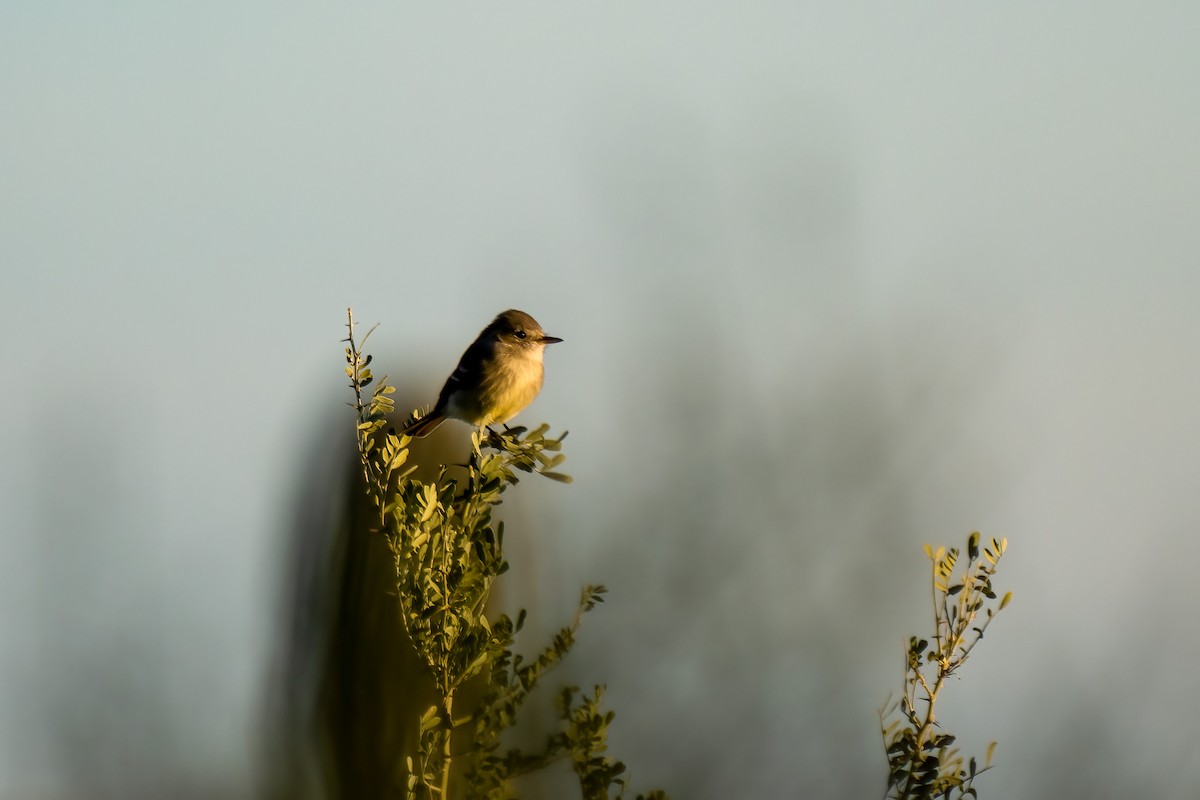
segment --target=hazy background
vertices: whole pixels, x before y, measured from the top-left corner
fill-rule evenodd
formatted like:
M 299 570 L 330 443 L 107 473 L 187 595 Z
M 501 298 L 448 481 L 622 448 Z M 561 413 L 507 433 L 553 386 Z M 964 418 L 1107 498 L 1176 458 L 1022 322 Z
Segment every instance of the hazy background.
M 351 436 L 339 341 L 346 307 L 373 324 L 375 364 L 415 396 L 431 399 L 463 348 L 496 311 L 516 305 L 567 341 L 548 352 L 546 391 L 519 420 L 565 427 L 571 487 L 527 479 L 514 499 L 538 518 L 538 541 L 514 545 L 515 596 L 545 629 L 565 623 L 581 583 L 606 582 L 611 599 L 589 619 L 563 680 L 606 683 L 618 716 L 611 743 L 641 788 L 659 784 L 680 798 L 879 796 L 885 772 L 874 711 L 900 681 L 904 637 L 928 628 L 924 542 L 961 544 L 973 528 L 1011 541 L 998 581 L 1017 596 L 946 696 L 940 717 L 971 753 L 999 739 L 998 766 L 978 786 L 990 798 L 1198 796 L 1196 587 L 1200 291 L 1200 14 L 1191 3 L 957 3 L 480 5 L 452 10 L 404 3 L 89 4 L 37 0 L 0 9 L 0 375 L 0 797 L 255 796 L 270 662 L 279 642 L 290 518 L 306 472 Z

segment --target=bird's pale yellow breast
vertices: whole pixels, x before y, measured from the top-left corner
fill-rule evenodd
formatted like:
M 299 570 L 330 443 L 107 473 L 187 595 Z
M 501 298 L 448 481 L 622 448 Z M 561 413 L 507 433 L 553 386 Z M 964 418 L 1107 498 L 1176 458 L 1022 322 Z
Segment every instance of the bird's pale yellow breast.
M 480 412 L 481 418 L 474 424 L 483 425 L 508 422 L 534 400 L 542 388 L 544 373 L 541 347 L 535 350 L 523 351 L 511 357 L 498 360 L 494 369 L 486 371 L 484 380 L 480 388 L 481 404 Z

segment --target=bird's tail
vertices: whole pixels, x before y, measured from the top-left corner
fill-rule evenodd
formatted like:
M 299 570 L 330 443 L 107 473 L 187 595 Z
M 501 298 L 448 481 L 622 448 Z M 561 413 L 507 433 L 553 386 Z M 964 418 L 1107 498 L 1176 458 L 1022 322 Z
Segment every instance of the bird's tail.
M 437 428 L 446 418 L 442 415 L 429 414 L 417 420 L 402 430 L 403 435 L 419 438 L 423 438 Z

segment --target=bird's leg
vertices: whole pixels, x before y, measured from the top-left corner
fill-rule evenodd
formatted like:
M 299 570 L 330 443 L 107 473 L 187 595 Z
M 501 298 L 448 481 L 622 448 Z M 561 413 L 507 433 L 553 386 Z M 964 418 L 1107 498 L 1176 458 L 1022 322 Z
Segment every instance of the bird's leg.
M 488 436 L 487 440 L 490 445 L 494 441 L 498 443 L 502 441 L 502 437 L 489 425 L 485 425 L 482 429 L 487 431 Z M 501 449 L 498 446 L 497 449 Z

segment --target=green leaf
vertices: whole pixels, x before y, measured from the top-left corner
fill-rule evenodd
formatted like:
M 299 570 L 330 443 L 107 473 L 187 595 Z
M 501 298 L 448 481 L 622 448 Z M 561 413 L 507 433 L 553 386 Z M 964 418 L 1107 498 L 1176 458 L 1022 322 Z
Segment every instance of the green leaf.
M 421 716 L 419 724 L 419 729 L 422 734 L 438 727 L 441 723 L 441 718 L 438 714 L 439 708 L 435 705 L 431 705 Z

